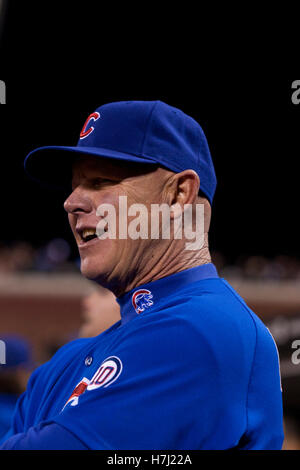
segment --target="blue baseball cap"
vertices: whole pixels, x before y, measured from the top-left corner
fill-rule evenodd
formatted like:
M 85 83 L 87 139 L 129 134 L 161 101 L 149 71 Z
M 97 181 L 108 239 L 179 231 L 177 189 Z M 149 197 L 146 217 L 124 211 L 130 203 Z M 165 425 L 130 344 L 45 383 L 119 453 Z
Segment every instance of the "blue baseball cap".
M 2 370 L 10 370 L 19 367 L 25 368 L 29 370 L 33 370 L 36 366 L 32 356 L 31 346 L 27 340 L 17 335 L 8 335 L 1 338 L 5 345 L 5 364 L 0 365 L 0 374 Z
M 212 205 L 217 182 L 211 155 L 205 135 L 200 125 L 192 118 L 180 110 L 161 101 L 123 101 L 105 104 L 101 106 L 87 118 L 80 135 L 77 146 L 48 146 L 35 149 L 27 155 L 24 163 L 26 172 L 34 179 L 42 183 L 58 188 L 65 188 L 67 181 L 71 182 L 71 162 L 75 154 L 82 154 L 105 158 L 149 164 L 162 166 L 177 173 L 189 169 L 195 170 L 200 179 L 200 189 Z

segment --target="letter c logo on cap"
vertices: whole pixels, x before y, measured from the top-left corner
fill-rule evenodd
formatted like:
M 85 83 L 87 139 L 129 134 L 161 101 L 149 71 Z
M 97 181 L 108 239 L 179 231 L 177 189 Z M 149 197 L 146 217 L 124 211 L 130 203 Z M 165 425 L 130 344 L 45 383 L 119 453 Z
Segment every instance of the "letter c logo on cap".
M 91 114 L 87 119 L 80 134 L 80 140 L 85 138 L 89 135 L 94 131 L 94 127 L 92 126 L 88 128 L 89 125 L 92 120 L 95 121 L 99 119 L 100 117 L 100 113 L 96 112 L 95 112 Z

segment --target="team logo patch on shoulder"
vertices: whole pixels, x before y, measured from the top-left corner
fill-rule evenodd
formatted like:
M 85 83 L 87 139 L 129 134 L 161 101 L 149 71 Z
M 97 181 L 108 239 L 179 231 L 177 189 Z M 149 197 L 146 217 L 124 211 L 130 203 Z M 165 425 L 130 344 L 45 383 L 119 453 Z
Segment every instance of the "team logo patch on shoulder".
M 107 387 L 117 380 L 121 373 L 123 368 L 122 362 L 117 356 L 112 356 L 105 359 L 92 378 L 90 382 L 87 387 L 87 390 L 92 390 L 96 389 L 100 387 Z
M 90 390 L 94 390 L 100 387 L 107 387 L 117 380 L 121 373 L 123 369 L 123 365 L 121 360 L 116 356 L 110 356 L 104 360 L 92 378 L 93 379 L 89 379 L 85 377 L 79 382 L 73 391 L 71 395 L 65 404 L 62 410 L 69 404 L 71 406 L 77 406 L 79 401 L 80 396 Z
M 137 314 L 141 313 L 142 312 L 147 308 L 153 305 L 154 302 L 151 300 L 153 297 L 152 292 L 147 289 L 138 289 L 132 296 L 132 304 Z
M 63 409 L 69 404 L 71 405 L 69 406 L 74 406 L 78 405 L 79 396 L 83 394 L 85 391 L 89 382 L 89 380 L 88 379 L 84 377 L 75 388 L 67 401 L 64 406 Z

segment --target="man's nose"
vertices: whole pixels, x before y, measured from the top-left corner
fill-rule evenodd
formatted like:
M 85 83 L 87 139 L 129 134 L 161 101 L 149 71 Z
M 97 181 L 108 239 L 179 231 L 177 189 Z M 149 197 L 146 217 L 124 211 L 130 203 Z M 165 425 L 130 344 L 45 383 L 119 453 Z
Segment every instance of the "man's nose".
M 92 211 L 92 204 L 89 198 L 85 195 L 81 193 L 81 191 L 76 188 L 70 195 L 66 200 L 64 203 L 64 209 L 65 209 L 67 213 L 71 214 L 88 213 Z

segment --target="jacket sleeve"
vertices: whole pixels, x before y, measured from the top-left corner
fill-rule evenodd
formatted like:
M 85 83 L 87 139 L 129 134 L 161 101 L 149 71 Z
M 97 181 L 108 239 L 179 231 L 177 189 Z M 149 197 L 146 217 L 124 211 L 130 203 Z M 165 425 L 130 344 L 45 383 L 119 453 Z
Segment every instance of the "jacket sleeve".
M 82 393 L 67 403 L 60 413 L 49 420 L 27 430 L 25 426 L 26 433 L 20 431 L 3 444 L 2 449 L 87 449 L 94 450 L 159 449 L 176 448 L 181 449 L 200 448 L 206 435 L 215 433 L 216 423 L 222 410 L 222 400 L 216 400 L 218 393 L 218 370 L 213 352 L 206 343 L 198 342 L 198 336 L 183 322 L 161 316 L 156 324 L 149 327 L 144 319 L 138 333 L 134 331 L 128 333 L 127 340 L 116 345 L 112 358 L 122 365 L 115 378 L 109 366 L 103 373 L 99 362 L 99 378 L 95 373 L 95 380 L 90 387 L 84 385 Z M 222 428 L 219 435 L 225 435 Z
M 26 422 L 26 416 L 29 399 L 33 388 L 34 388 L 36 380 L 39 375 L 40 371 L 44 366 L 44 364 L 35 370 L 30 377 L 28 382 L 26 391 L 22 394 L 20 396 L 16 404 L 15 409 L 13 414 L 10 428 L 5 435 L 1 437 L 0 441 L 0 445 L 7 440 L 10 436 L 21 433 L 25 432 Z
M 100 366 L 99 373 L 78 398 L 68 403 L 60 414 L 52 419 L 74 434 L 90 449 L 96 450 L 161 449 L 183 449 L 216 448 L 228 448 L 237 441 L 233 435 L 228 437 L 228 419 L 226 419 L 226 398 L 223 392 L 223 382 L 220 376 L 221 368 L 214 350 L 203 335 L 199 334 L 184 321 L 174 318 L 165 318 L 162 314 L 154 325 L 146 325 L 146 319 L 142 322 L 138 332 L 128 334 L 127 340 L 119 344 L 114 351 L 115 361 L 122 361 L 122 371 L 114 381 L 109 366 L 104 372 Z M 113 382 L 107 381 L 112 376 Z
M 247 401 L 247 430 L 241 442 L 241 448 L 245 450 L 281 450 L 284 437 L 283 428 L 282 388 L 281 385 L 279 355 L 275 342 L 272 336 L 265 326 L 259 321 L 256 322 L 257 334 L 257 341 L 255 355 L 251 377 L 249 385 Z
M 0 445 L 4 442 L 11 436 L 17 433 L 19 433 L 23 431 L 24 427 L 24 403 L 26 400 L 26 393 L 23 393 L 17 402 L 13 415 L 11 425 L 9 429 L 4 436 L 1 437 L 0 441 Z
M 39 426 L 32 427 L 25 433 L 18 433 L 12 436 L 6 441 L 3 444 L 0 448 L 0 450 L 86 450 L 87 448 L 78 438 L 61 426 L 52 422 L 45 422 L 38 425 Z

